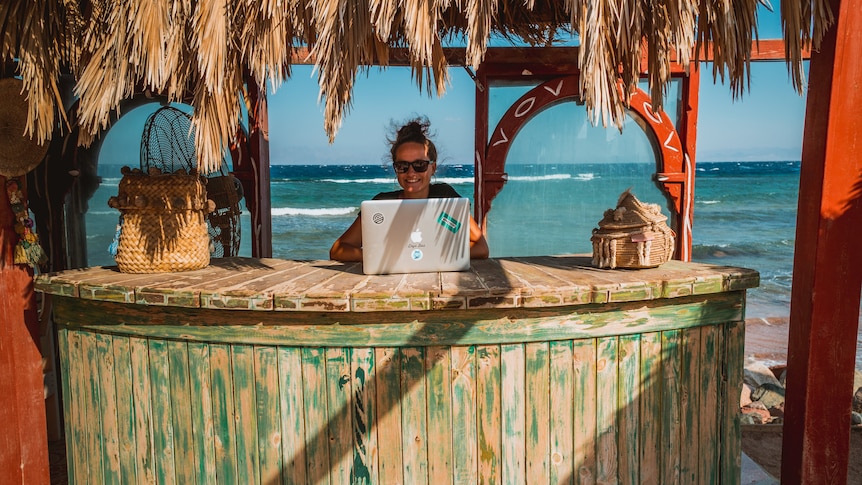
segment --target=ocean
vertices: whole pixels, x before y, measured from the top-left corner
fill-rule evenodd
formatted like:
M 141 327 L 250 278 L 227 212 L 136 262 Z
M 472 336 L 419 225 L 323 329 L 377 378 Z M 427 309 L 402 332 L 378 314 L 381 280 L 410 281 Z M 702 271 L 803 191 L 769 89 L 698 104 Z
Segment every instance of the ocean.
M 787 317 L 789 309 L 800 163 L 795 161 L 698 163 L 695 190 L 692 261 L 753 268 L 761 273 L 761 287 L 749 291 L 747 317 Z M 665 215 L 670 215 L 666 201 L 650 179 L 653 168 L 648 164 L 619 164 L 507 164 L 509 179 L 488 213 L 488 239 L 492 256 L 591 253 L 590 236 L 606 209 L 615 207 L 619 195 L 629 188 L 641 201 L 660 204 Z M 360 202 L 380 192 L 398 189 L 391 168 L 381 165 L 272 165 L 270 174 L 272 207 L 273 257 L 289 259 L 327 259 L 331 244 L 357 216 Z M 87 215 L 88 261 L 91 266 L 115 264 L 108 250 L 114 235 L 119 213 L 106 205 L 109 197 L 117 194 L 121 166 L 105 165 L 98 167 L 102 183 L 90 201 Z M 448 183 L 464 196 L 473 199 L 473 165 L 441 164 L 434 179 Z M 250 256 L 248 211 L 241 216 L 240 256 Z

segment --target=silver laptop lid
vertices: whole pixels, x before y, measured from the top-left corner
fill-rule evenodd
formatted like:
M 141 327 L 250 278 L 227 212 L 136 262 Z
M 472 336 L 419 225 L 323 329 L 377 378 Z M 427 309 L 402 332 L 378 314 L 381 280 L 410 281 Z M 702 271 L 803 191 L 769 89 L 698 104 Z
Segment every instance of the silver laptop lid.
M 468 198 L 436 198 L 426 199 L 374 200 L 361 202 L 363 270 L 364 274 L 386 274 L 469 270 L 470 265 L 469 253 L 470 205 Z

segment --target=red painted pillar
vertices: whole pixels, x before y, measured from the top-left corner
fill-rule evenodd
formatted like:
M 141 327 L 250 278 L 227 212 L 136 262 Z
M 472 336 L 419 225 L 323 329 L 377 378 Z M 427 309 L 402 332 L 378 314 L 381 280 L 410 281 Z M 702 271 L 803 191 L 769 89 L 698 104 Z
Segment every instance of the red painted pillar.
M 684 148 L 687 159 L 685 163 L 686 181 L 682 193 L 683 197 L 680 214 L 687 215 L 685 218 L 681 217 L 677 229 L 677 252 L 673 255 L 676 260 L 691 261 L 692 247 L 692 241 L 691 234 L 694 221 L 694 215 L 695 181 L 697 126 L 699 107 L 699 87 L 700 69 L 692 61 L 689 65 L 689 74 L 683 77 L 682 85 L 683 119 L 679 130 L 682 144 Z M 684 231 L 689 236 L 685 239 L 678 237 Z
M 487 224 L 485 210 L 486 205 L 484 191 L 484 187 L 486 163 L 485 157 L 488 140 L 489 122 L 488 118 L 489 108 L 489 89 L 486 69 L 481 64 L 476 72 L 475 87 L 474 138 L 474 199 L 474 218 L 485 233 L 487 233 Z
M 268 114 L 265 90 L 260 88 L 250 76 L 246 76 L 247 92 L 249 96 L 249 104 L 252 108 L 248 114 L 249 128 L 247 136 L 238 131 L 237 143 L 231 147 L 233 162 L 233 174 L 243 185 L 245 202 L 251 217 L 251 234 L 242 234 L 241 238 L 251 238 L 252 257 L 265 258 L 272 258 L 272 227 L 270 177 L 270 164 L 268 130 Z
M 13 249 L 18 240 L 14 228 L 14 216 L 5 191 L 7 178 L 0 176 L 0 281 L 0 483 L 46 484 L 50 482 L 41 354 L 32 332 L 38 335 L 32 277 L 27 267 L 13 264 Z
M 837 21 L 826 34 L 820 49 L 811 55 L 800 183 L 791 308 L 781 480 L 785 484 L 846 484 L 849 449 L 850 418 L 862 273 L 862 122 L 862 92 L 859 87 L 862 74 L 862 0 L 832 0 L 831 5 Z

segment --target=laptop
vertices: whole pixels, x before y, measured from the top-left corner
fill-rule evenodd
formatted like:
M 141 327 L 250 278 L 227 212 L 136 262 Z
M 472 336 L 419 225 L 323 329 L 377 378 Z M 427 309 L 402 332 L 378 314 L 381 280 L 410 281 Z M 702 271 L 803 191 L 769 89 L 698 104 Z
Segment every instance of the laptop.
M 363 274 L 384 274 L 452 271 L 462 271 L 470 269 L 469 246 L 470 218 L 470 204 L 468 198 L 434 198 L 426 199 L 373 200 L 361 202 L 361 213 Z

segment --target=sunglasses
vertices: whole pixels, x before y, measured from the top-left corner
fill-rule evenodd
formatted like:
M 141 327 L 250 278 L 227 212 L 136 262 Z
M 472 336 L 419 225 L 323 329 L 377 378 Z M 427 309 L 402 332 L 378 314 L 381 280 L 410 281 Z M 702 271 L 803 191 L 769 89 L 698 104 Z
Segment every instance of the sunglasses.
M 411 166 L 415 172 L 420 173 L 427 171 L 429 164 L 434 162 L 427 160 L 416 160 L 411 162 L 405 161 L 397 161 L 393 162 L 393 166 L 396 173 L 407 173 Z

